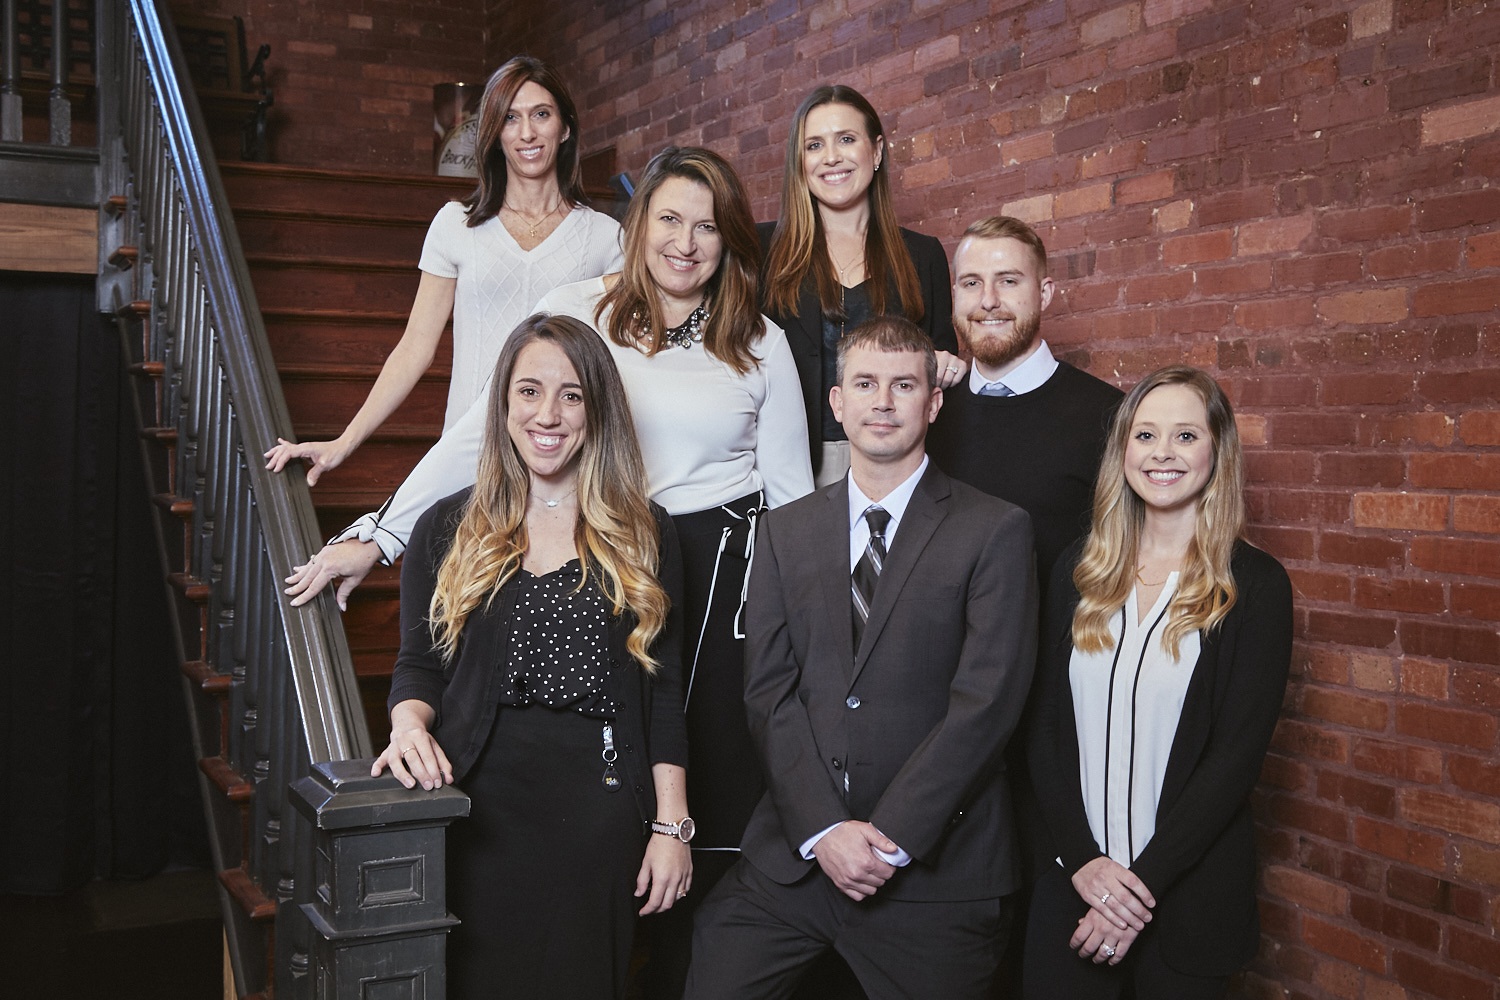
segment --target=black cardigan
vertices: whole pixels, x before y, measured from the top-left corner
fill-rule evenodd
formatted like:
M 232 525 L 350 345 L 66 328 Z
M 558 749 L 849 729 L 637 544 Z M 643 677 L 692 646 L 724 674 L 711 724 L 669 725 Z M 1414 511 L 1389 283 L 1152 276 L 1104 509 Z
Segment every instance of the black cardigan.
M 828 404 L 823 388 L 823 339 L 822 312 L 814 282 L 810 276 L 801 285 L 796 313 L 773 311 L 764 300 L 767 285 L 763 274 L 761 283 L 764 313 L 785 331 L 794 357 L 803 392 L 808 424 L 811 459 L 815 475 L 821 463 L 823 410 Z M 900 233 L 916 269 L 924 310 L 920 326 L 927 332 L 937 350 L 958 353 L 957 341 L 952 322 L 952 286 L 947 257 L 937 238 L 901 228 Z M 776 223 L 759 223 L 757 227 L 763 259 L 767 259 Z M 896 295 L 893 281 L 889 287 L 889 295 Z
M 520 588 L 512 577 L 487 609 L 482 603 L 466 621 L 455 658 L 446 664 L 434 650 L 428 613 L 438 571 L 451 543 L 471 487 L 435 503 L 417 520 L 401 567 L 401 644 L 393 674 L 388 707 L 410 698 L 425 701 L 438 713 L 432 730 L 453 766 L 455 780 L 462 780 L 489 738 L 498 704 L 499 665 L 506 662 L 511 618 Z M 655 797 L 650 765 L 660 762 L 687 766 L 687 743 L 681 690 L 682 594 L 681 558 L 672 521 L 661 508 L 652 503 L 660 534 L 658 577 L 672 604 L 667 623 L 651 649 L 660 666 L 653 676 L 646 674 L 629 654 L 625 643 L 636 622 L 629 613 L 609 619 L 610 673 L 608 694 L 620 708 L 615 724 L 620 758 L 645 823 L 655 818 Z
M 1150 928 L 1170 966 L 1189 975 L 1229 976 L 1254 957 L 1258 944 L 1253 821 L 1248 799 L 1257 782 L 1283 700 L 1291 655 L 1292 591 L 1286 572 L 1273 557 L 1242 541 L 1234 551 L 1231 568 L 1238 590 L 1237 601 L 1216 630 L 1204 636 L 1166 766 L 1154 835 L 1130 867 L 1158 900 Z M 1072 614 L 1080 598 L 1071 578 L 1084 543 L 1079 541 L 1058 560 L 1049 592 L 1028 748 L 1030 768 L 1051 842 L 1049 856 L 1059 856 L 1070 875 L 1101 854 L 1086 819 L 1079 767 L 1078 739 L 1069 677 Z

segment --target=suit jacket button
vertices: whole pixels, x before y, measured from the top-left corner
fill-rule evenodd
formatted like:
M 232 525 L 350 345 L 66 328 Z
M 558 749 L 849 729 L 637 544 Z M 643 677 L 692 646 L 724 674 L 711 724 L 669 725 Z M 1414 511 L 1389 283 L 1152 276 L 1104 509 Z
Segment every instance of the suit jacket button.
M 834 769 L 842 769 L 842 763 L 839 757 L 836 757 L 831 758 L 831 763 Z
M 846 700 L 847 707 L 851 709 L 858 709 L 861 705 L 861 700 L 856 696 L 851 695 Z

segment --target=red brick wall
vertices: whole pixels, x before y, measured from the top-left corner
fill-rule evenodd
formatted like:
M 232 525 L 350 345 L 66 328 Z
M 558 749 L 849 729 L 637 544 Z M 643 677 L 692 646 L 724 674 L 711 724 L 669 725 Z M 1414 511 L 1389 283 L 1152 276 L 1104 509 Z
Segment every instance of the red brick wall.
M 562 65 L 585 112 L 585 149 L 615 144 L 622 168 L 637 173 L 666 141 L 709 144 L 740 165 L 763 219 L 775 216 L 787 119 L 804 92 L 820 82 L 848 82 L 867 94 L 886 116 L 903 221 L 952 241 L 971 218 L 1001 210 L 1035 221 L 1051 248 L 1063 292 L 1044 328 L 1065 355 L 1122 385 L 1163 362 L 1187 360 L 1216 372 L 1237 402 L 1250 454 L 1252 536 L 1286 562 L 1299 592 L 1294 682 L 1258 800 L 1264 835 L 1264 948 L 1241 993 L 1314 998 L 1496 998 L 1500 964 L 1500 634 L 1500 186 L 1500 8 L 1477 0 L 1073 0 L 620 1 L 601 14 L 582 0 L 491 6 L 489 63 L 526 50 Z
M 433 173 L 432 85 L 449 81 L 483 82 L 486 76 L 483 0 L 319 0 L 315 3 L 274 0 L 170 0 L 173 11 L 244 18 L 250 58 L 262 42 L 273 46 L 268 62 L 275 103 L 269 118 L 273 160 L 291 164 L 404 173 Z M 233 151 L 220 147 L 221 157 Z

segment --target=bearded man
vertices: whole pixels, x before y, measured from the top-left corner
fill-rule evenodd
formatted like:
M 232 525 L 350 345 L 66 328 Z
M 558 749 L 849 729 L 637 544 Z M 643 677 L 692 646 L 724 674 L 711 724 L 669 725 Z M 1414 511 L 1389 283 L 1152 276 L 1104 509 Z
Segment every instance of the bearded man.
M 1034 229 L 1018 219 L 996 215 L 970 224 L 954 253 L 954 327 L 974 361 L 966 384 L 950 388 L 927 443 L 932 460 L 952 477 L 1025 509 L 1032 517 L 1040 585 L 1045 588 L 1057 557 L 1087 530 L 1095 480 L 1109 425 L 1122 391 L 1054 357 L 1041 335 L 1041 316 L 1054 296 L 1056 285 L 1047 274 L 1046 248 Z

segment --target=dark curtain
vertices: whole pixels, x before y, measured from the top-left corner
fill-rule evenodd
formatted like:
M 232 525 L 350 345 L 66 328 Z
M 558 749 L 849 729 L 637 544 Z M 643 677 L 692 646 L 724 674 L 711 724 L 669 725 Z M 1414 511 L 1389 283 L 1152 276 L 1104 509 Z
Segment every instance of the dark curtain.
M 208 866 L 208 852 L 186 711 L 141 455 L 118 332 L 95 311 L 93 278 L 0 272 L 0 409 L 9 444 L 0 489 L 0 553 L 0 754 L 0 893 L 60 893 L 95 878 L 141 878 L 170 865 Z

